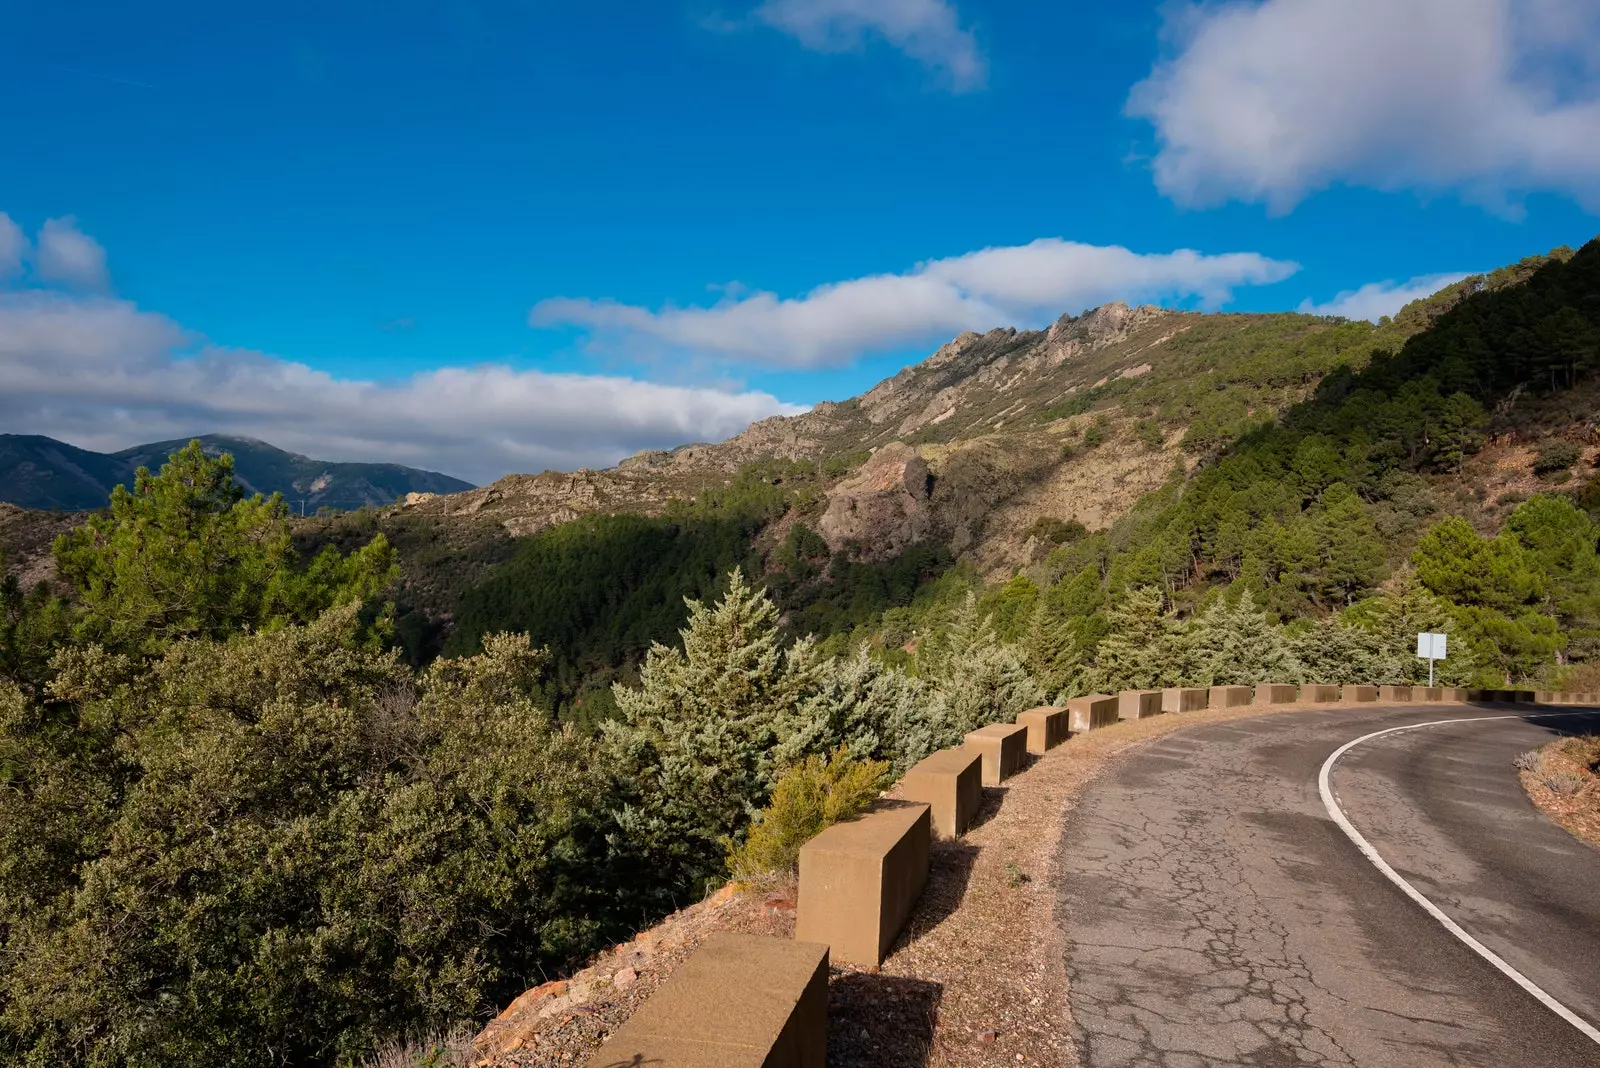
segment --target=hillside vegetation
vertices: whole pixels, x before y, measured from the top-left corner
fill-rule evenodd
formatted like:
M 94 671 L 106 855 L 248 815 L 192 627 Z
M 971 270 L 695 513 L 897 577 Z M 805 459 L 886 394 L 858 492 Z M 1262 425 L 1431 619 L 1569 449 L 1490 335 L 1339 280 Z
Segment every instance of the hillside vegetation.
M 702 597 L 735 562 L 763 575 L 793 634 L 832 639 L 833 650 L 866 641 L 896 664 L 970 590 L 1017 622 L 1074 632 L 1073 662 L 1092 663 L 1109 605 L 1130 589 L 1152 587 L 1173 626 L 1203 614 L 1217 597 L 1248 597 L 1291 637 L 1361 616 L 1360 602 L 1379 589 L 1415 586 L 1446 600 L 1463 679 L 1548 681 L 1595 656 L 1588 556 L 1580 551 L 1595 500 L 1576 494 L 1592 480 L 1597 246 L 1561 251 L 1457 284 L 1378 325 L 1294 316 L 1203 316 L 1144 309 L 1104 310 L 1043 332 L 970 335 L 854 402 L 799 419 L 781 434 L 765 423 L 725 446 L 695 447 L 692 467 L 723 451 L 744 457 L 754 440 L 787 442 L 790 454 L 846 444 L 877 446 L 823 458 L 745 461 L 722 488 L 645 516 L 626 513 L 542 527 L 460 598 L 452 649 L 470 650 L 479 635 L 512 628 L 550 645 L 562 677 L 557 704 L 594 694 L 589 720 L 606 712 L 603 684 L 629 676 L 651 641 L 668 641 L 683 618 L 675 593 Z M 1116 510 L 1104 505 L 1118 487 L 1099 486 L 1099 499 L 1048 507 L 1050 486 L 1102 479 L 1121 467 L 1149 487 Z M 896 428 L 923 442 L 829 437 L 815 428 L 912 411 Z M 1489 567 L 1502 585 L 1487 589 L 1451 576 Z M 1060 665 L 1049 676 L 1068 689 L 1089 681 Z M 917 420 L 943 403 L 959 414 L 932 425 Z
M 740 870 L 792 862 L 796 782 L 875 783 L 979 726 L 1064 694 L 1173 684 L 1420 681 L 1416 631 L 1451 633 L 1444 683 L 1600 686 L 1600 484 L 1594 477 L 1595 366 L 1600 362 L 1600 244 L 1463 283 L 1377 327 L 1304 317 L 1215 317 L 1125 308 L 1068 320 L 1012 349 L 1013 331 L 966 338 L 850 405 L 612 472 L 563 476 L 569 515 L 512 537 L 509 487 L 296 525 L 283 501 L 241 493 L 230 461 L 187 446 L 52 545 L 56 584 L 0 583 L 0 1063 L 100 1066 L 356 1065 L 382 1043 L 481 1017 Z M 1049 488 L 1096 470 L 1139 470 L 1148 490 L 1100 498 L 1098 517 L 1052 503 Z M 868 438 L 824 440 L 823 427 L 872 426 Z M 635 486 L 647 507 L 604 494 Z

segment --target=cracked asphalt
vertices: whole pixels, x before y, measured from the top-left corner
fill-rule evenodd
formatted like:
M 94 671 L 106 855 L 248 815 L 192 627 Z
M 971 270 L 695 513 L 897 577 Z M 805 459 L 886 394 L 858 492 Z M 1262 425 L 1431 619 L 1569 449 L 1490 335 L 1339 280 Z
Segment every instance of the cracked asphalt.
M 1379 872 L 1329 818 L 1316 789 L 1320 765 L 1339 745 L 1378 729 L 1443 718 L 1530 715 L 1528 708 L 1413 708 L 1313 711 L 1197 727 L 1158 739 L 1121 757 L 1081 798 L 1064 835 L 1057 917 L 1067 950 L 1075 1044 L 1085 1068 L 1320 1065 L 1569 1068 L 1600 1066 L 1600 1047 L 1451 935 Z M 1557 734 L 1600 731 L 1600 713 L 1564 719 L 1498 720 L 1430 727 L 1365 742 L 1335 766 L 1331 784 L 1350 821 L 1400 874 L 1475 937 L 1592 1025 L 1600 1025 L 1600 854 L 1550 822 L 1528 802 L 1510 761 Z

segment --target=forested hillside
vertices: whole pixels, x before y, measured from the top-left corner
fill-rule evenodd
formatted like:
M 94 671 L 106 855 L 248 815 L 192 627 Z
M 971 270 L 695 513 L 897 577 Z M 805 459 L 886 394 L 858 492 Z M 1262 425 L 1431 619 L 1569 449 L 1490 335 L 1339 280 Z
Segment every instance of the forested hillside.
M 1111 377 L 1101 359 L 1125 341 L 1088 354 L 1087 385 L 1058 399 L 1036 388 L 1020 391 L 1049 405 L 1011 413 L 1011 427 L 993 431 L 988 406 L 977 437 L 934 443 L 956 419 L 913 431 L 916 453 L 898 445 L 823 459 L 746 462 L 728 486 L 651 516 L 593 517 L 545 528 L 519 541 L 514 558 L 472 585 L 458 603 L 451 649 L 470 650 L 481 634 L 513 628 L 551 645 L 561 682 L 551 695 L 560 707 L 598 701 L 585 718 L 606 714 L 605 686 L 637 665 L 651 641 L 669 641 L 680 618 L 674 593 L 700 597 L 736 562 L 765 579 L 793 634 L 869 643 L 894 660 L 969 590 L 1014 618 L 1024 604 L 1035 627 L 1073 632 L 1072 664 L 1093 664 L 1110 605 L 1131 588 L 1154 588 L 1171 627 L 1202 614 L 1220 594 L 1235 604 L 1245 594 L 1291 636 L 1362 615 L 1361 601 L 1379 590 L 1421 582 L 1461 629 L 1457 667 L 1488 685 L 1551 679 L 1594 656 L 1591 558 L 1571 546 L 1587 537 L 1595 445 L 1598 247 L 1593 243 L 1462 282 L 1376 326 L 1291 316 L 1197 316 L 1159 343 L 1116 358 L 1146 360 L 1139 375 Z M 1152 487 L 1103 524 L 1084 523 L 1085 501 L 1030 514 L 1009 567 L 997 575 L 983 538 L 1020 499 L 1061 478 L 1092 478 L 1119 464 L 1134 466 Z M 884 557 L 885 537 L 829 539 L 846 522 L 872 527 L 875 508 L 900 530 L 922 518 L 921 538 Z M 1044 456 L 1041 470 L 1009 487 L 983 461 L 991 454 Z M 1486 566 L 1501 586 L 1469 589 L 1453 573 Z M 1048 675 L 1071 690 L 1092 679 L 1060 663 Z
M 1065 694 L 1169 684 L 1420 681 L 1427 668 L 1411 654 L 1420 629 L 1452 634 L 1443 682 L 1600 689 L 1600 485 L 1595 472 L 1600 353 L 1600 243 L 1466 282 L 1378 327 L 1301 317 L 1204 317 L 1134 310 L 1010 348 L 1015 332 L 967 340 L 856 403 L 878 437 L 817 457 L 820 438 L 755 427 L 725 476 L 703 455 L 682 464 L 693 493 L 632 509 L 620 497 L 514 538 L 483 491 L 442 502 L 297 523 L 282 500 L 244 494 L 231 463 L 191 444 L 53 543 L 54 581 L 28 588 L 11 572 L 0 585 L 0 1063 L 101 1066 L 359 1065 L 380 1043 L 474 1020 L 738 871 L 785 865 L 815 821 L 784 801 L 828 776 L 860 793 L 973 728 Z M 1042 490 L 1099 478 L 1134 482 L 1086 507 Z M 624 484 L 565 475 L 567 499 Z M 742 452 L 768 439 L 790 442 L 762 456 Z

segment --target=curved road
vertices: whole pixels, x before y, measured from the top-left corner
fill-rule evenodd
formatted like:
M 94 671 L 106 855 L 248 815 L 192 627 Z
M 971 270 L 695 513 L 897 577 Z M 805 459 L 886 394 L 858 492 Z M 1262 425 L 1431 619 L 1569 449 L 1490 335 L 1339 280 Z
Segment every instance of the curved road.
M 1446 706 L 1306 712 L 1196 727 L 1149 743 L 1118 763 L 1081 798 L 1065 837 L 1058 916 L 1066 937 L 1076 1043 L 1084 1068 L 1320 1065 L 1600 1068 L 1600 1046 L 1471 949 L 1381 873 L 1331 819 L 1318 792 L 1318 770 L 1340 745 L 1385 728 L 1443 719 L 1468 719 L 1386 735 L 1357 744 L 1334 765 L 1330 786 L 1348 820 L 1401 877 L 1507 964 L 1591 1026 L 1600 1026 L 1600 852 L 1574 839 L 1530 805 L 1510 760 L 1562 733 L 1600 732 L 1600 713 L 1542 719 L 1530 708 Z

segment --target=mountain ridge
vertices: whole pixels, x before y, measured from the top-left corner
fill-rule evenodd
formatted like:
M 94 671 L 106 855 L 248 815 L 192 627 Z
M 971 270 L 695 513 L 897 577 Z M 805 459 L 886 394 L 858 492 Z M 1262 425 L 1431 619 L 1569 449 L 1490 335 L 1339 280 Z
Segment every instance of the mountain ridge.
M 475 487 L 470 483 L 439 473 L 396 464 L 322 461 L 281 449 L 257 438 L 233 435 L 209 434 L 138 445 L 111 453 L 92 452 L 42 435 L 0 434 L 0 501 L 35 510 L 86 511 L 104 506 L 115 484 L 130 484 L 138 467 L 158 469 L 170 454 L 197 438 L 210 456 L 228 452 L 234 456 L 236 479 L 247 492 L 268 495 L 279 491 L 291 505 L 310 512 L 325 507 L 343 510 L 391 504 L 408 493 L 461 492 Z

